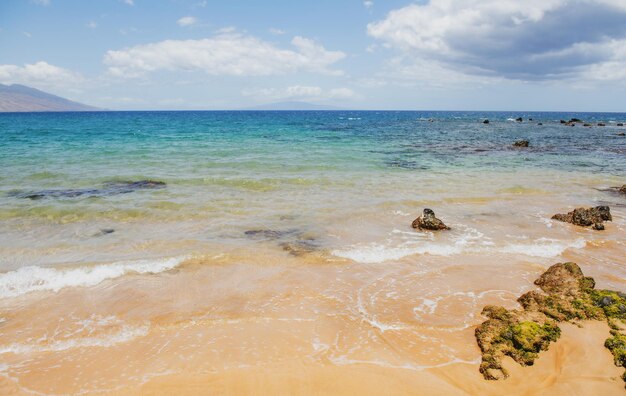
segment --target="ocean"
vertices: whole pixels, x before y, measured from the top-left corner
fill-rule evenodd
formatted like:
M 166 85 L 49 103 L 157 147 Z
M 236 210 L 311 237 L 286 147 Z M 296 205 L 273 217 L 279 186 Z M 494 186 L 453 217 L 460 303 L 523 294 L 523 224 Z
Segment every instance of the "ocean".
M 514 306 L 517 295 L 532 288 L 532 280 L 548 266 L 564 260 L 575 261 L 606 288 L 625 290 L 626 198 L 610 188 L 626 184 L 626 128 L 616 125 L 626 121 L 626 113 L 339 111 L 190 111 L 176 112 L 0 113 L 0 371 L 36 392 L 65 393 L 122 390 L 166 374 L 222 372 L 236 368 L 286 364 L 292 359 L 318 364 L 348 365 L 361 363 L 416 369 L 452 364 L 477 364 L 478 354 L 472 340 L 472 327 L 481 322 L 480 311 L 487 302 Z M 550 220 L 553 214 L 596 205 L 610 205 L 614 219 L 603 233 Z M 414 231 L 410 223 L 428 207 L 453 229 L 440 233 Z M 569 127 L 559 121 L 576 117 L 594 125 Z M 512 147 L 515 140 L 529 140 L 529 148 Z M 112 363 L 104 372 L 97 370 L 96 361 Z

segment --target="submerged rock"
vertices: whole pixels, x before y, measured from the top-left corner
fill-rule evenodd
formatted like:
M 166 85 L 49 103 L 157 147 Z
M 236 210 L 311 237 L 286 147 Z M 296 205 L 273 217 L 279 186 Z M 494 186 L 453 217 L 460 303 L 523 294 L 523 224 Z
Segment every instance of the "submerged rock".
M 487 119 L 483 121 L 483 124 L 488 124 L 491 122 Z
M 280 230 L 262 229 L 254 229 L 243 232 L 248 237 L 254 239 L 277 241 L 279 246 L 285 251 L 294 256 L 302 256 L 320 250 L 321 246 L 320 242 L 312 235 L 301 231 L 297 229 Z
M 560 335 L 559 322 L 577 320 L 607 320 L 612 329 L 612 337 L 606 341 L 605 345 L 615 356 L 615 364 L 626 368 L 626 338 L 615 321 L 626 321 L 626 294 L 607 290 L 594 290 L 595 282 L 593 278 L 585 277 L 579 266 L 572 262 L 553 265 L 534 282 L 541 290 L 531 291 L 521 296 L 518 300 L 523 310 L 510 310 L 496 306 L 486 306 L 481 313 L 489 319 L 476 328 L 475 336 L 482 353 L 480 371 L 487 380 L 496 380 L 508 377 L 508 373 L 502 366 L 503 356 L 509 356 L 523 366 L 532 365 L 540 352 L 548 349 L 550 343 L 557 340 Z
M 299 231 L 294 229 L 286 230 L 282 230 L 260 229 L 254 229 L 252 230 L 248 230 L 244 232 L 245 235 L 252 238 L 256 238 L 272 240 L 280 239 L 287 236 L 295 234 Z
M 138 190 L 149 189 L 158 189 L 166 187 L 166 183 L 160 181 L 150 180 L 142 180 L 138 181 L 119 181 L 107 182 L 100 188 L 70 189 L 65 189 L 43 190 L 31 192 L 13 192 L 8 195 L 24 199 L 38 200 L 44 198 L 66 198 L 89 197 L 96 197 L 109 196 L 130 193 Z
M 626 184 L 624 185 L 622 185 L 622 186 L 619 190 L 620 193 L 625 194 L 626 194 Z
M 536 125 L 542 126 L 543 124 L 544 123 L 540 122 Z
M 417 218 L 412 222 L 412 228 L 422 230 L 449 230 L 450 228 L 443 223 L 440 219 L 436 218 L 434 211 L 427 208 L 423 210 L 423 214 Z
M 592 127 L 592 125 L 588 123 L 584 123 L 583 126 L 586 127 Z
M 599 230 L 604 230 L 603 222 L 608 221 L 612 221 L 612 217 L 608 206 L 596 206 L 598 207 L 585 209 L 586 208 L 578 208 L 566 214 L 557 214 L 552 217 L 552 219 L 584 227 L 593 226 L 594 229 Z
M 312 253 L 320 249 L 319 243 L 315 239 L 311 238 L 305 238 L 301 239 L 298 239 L 294 241 L 281 243 L 280 245 L 284 251 L 289 253 L 290 255 L 298 257 Z
M 516 147 L 529 147 L 529 141 L 527 140 L 520 140 L 515 142 L 514 142 L 513 146 Z
M 95 232 L 94 237 L 98 237 L 114 233 L 116 231 L 113 229 L 107 228 L 105 229 L 100 229 L 96 234 Z

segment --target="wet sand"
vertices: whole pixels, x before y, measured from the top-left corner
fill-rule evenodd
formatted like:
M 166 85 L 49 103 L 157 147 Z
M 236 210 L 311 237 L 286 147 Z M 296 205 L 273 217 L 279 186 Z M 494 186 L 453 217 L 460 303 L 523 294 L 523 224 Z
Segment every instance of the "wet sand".
M 196 377 L 180 375 L 155 378 L 142 386 L 132 394 L 200 394 L 207 391 L 223 394 L 289 394 L 312 395 L 332 394 L 341 395 L 378 395 L 383 394 L 406 395 L 563 395 L 620 395 L 624 393 L 621 369 L 612 365 L 612 355 L 602 346 L 608 335 L 608 325 L 598 322 L 586 322 L 582 328 L 570 324 L 562 325 L 563 337 L 538 359 L 534 366 L 522 368 L 510 359 L 504 365 L 510 370 L 511 378 L 505 381 L 491 382 L 483 380 L 473 364 L 453 364 L 449 366 L 418 371 L 407 369 L 395 369 L 363 364 L 357 364 L 346 367 L 311 366 L 295 363 L 289 366 L 260 369 L 236 369 L 223 373 Z
M 605 323 L 588 321 L 582 328 L 563 324 L 563 337 L 538 359 L 535 366 L 523 368 L 509 361 L 510 379 L 497 382 L 485 381 L 477 370 L 481 355 L 473 335 L 475 326 L 485 319 L 480 315 L 483 305 L 496 304 L 515 308 L 517 296 L 536 287 L 531 282 L 552 263 L 552 259 L 506 261 L 510 255 L 465 255 L 457 257 L 420 256 L 419 266 L 412 257 L 385 264 L 365 264 L 335 257 L 323 251 L 294 256 L 270 243 L 260 243 L 255 250 L 235 248 L 228 252 L 192 258 L 173 270 L 154 275 L 128 275 L 85 288 L 65 288 L 56 293 L 36 292 L 0 301 L 2 315 L 0 353 L 0 394 L 335 394 L 520 394 L 624 394 L 624 384 L 609 352 L 602 346 L 609 333 Z M 599 286 L 612 285 L 624 286 L 624 278 L 615 275 L 611 258 L 618 255 L 622 245 L 607 242 L 599 252 L 589 247 L 599 261 L 592 266 L 582 264 L 583 270 L 597 279 Z M 585 256 L 584 251 L 565 251 L 564 260 Z M 611 265 L 600 264 L 604 256 Z

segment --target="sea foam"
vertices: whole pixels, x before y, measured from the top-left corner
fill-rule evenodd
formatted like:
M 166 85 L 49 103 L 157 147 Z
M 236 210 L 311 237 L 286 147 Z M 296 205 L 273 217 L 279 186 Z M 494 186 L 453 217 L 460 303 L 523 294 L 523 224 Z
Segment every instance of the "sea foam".
M 0 298 L 14 297 L 36 291 L 49 291 L 56 292 L 67 287 L 94 286 L 105 280 L 120 277 L 127 274 L 153 274 L 170 270 L 181 264 L 188 257 L 175 257 L 171 258 L 152 260 L 124 261 L 98 265 L 69 268 L 53 268 L 34 266 L 23 267 L 16 270 L 0 274 Z
M 398 244 L 386 243 L 357 244 L 345 249 L 334 250 L 332 254 L 336 256 L 367 264 L 398 260 L 408 256 L 415 255 L 452 256 L 462 254 L 496 253 L 515 254 L 545 258 L 556 257 L 560 255 L 566 250 L 572 248 L 578 249 L 586 247 L 586 241 L 582 238 L 572 241 L 562 241 L 546 238 L 542 238 L 524 243 L 497 245 L 487 239 L 480 242 L 467 238 L 463 238 L 449 243 L 444 243 L 428 241 L 423 241 L 412 243 L 402 243 Z
M 0 345 L 0 355 L 6 353 L 21 354 L 25 354 L 45 352 L 57 352 L 75 348 L 92 347 L 110 347 L 122 343 L 128 342 L 136 338 L 142 337 L 148 334 L 149 330 L 149 325 L 133 326 L 124 323 L 119 319 L 113 316 L 109 317 L 83 320 L 81 324 L 88 332 L 89 336 L 85 337 L 76 337 L 56 339 L 45 336 L 37 340 L 37 342 L 25 344 L 19 343 L 14 343 L 7 345 Z M 92 333 L 100 333 L 95 335 Z

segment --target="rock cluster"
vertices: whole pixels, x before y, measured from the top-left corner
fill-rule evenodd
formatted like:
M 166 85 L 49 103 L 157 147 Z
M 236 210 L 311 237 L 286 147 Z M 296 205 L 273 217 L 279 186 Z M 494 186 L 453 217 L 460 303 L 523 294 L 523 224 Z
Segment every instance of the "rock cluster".
M 611 336 L 604 345 L 614 354 L 616 365 L 626 368 L 626 338 L 618 324 L 626 320 L 626 294 L 607 290 L 594 290 L 595 282 L 593 278 L 585 277 L 578 265 L 574 263 L 560 263 L 552 266 L 534 282 L 542 291 L 531 291 L 521 296 L 518 300 L 523 310 L 510 310 L 496 306 L 486 306 L 482 313 L 489 318 L 475 329 L 475 336 L 482 353 L 480 371 L 486 379 L 495 380 L 508 377 L 508 373 L 502 365 L 503 356 L 509 356 L 523 366 L 532 365 L 540 352 L 548 349 L 550 342 L 556 341 L 560 335 L 559 322 L 581 320 L 607 320 L 611 328 Z
M 422 215 L 417 218 L 412 222 L 412 226 L 414 229 L 425 230 L 434 230 L 432 231 L 441 230 L 449 230 L 450 228 L 444 224 L 441 220 L 436 217 L 434 211 L 430 209 L 424 209 Z
M 516 147 L 529 147 L 529 141 L 527 140 L 520 140 L 515 142 L 514 142 L 513 146 Z
M 578 208 L 566 214 L 557 214 L 552 217 L 552 219 L 584 227 L 592 226 L 593 229 L 598 230 L 604 230 L 604 221 L 612 221 L 612 217 L 608 206 L 596 206 L 598 207 L 585 209 L 586 208 Z
M 572 118 L 568 121 L 562 120 L 560 120 L 560 123 L 565 125 L 568 126 L 575 126 L 577 122 L 578 123 L 582 123 L 582 120 L 581 120 L 577 118 Z M 587 125 L 589 124 L 585 124 L 585 126 Z

